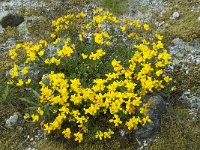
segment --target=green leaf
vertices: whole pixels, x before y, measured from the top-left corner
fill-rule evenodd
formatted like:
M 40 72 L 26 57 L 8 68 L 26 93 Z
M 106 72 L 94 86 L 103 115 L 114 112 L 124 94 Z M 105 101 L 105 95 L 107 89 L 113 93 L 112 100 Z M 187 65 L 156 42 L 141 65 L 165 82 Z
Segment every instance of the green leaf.
M 32 89 L 31 89 L 36 98 L 39 98 L 40 94 L 36 91 Z
M 30 104 L 36 106 L 38 106 L 38 104 L 34 102 L 33 101 L 26 98 L 19 98 L 20 101 L 25 103 Z

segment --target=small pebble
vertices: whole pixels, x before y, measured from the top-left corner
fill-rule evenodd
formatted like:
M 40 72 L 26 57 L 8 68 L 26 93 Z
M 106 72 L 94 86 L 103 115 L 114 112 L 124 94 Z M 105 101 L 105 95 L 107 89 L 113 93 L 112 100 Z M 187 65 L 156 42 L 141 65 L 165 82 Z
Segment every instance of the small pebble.
M 180 16 L 179 12 L 174 12 L 172 16 L 172 19 L 178 19 Z

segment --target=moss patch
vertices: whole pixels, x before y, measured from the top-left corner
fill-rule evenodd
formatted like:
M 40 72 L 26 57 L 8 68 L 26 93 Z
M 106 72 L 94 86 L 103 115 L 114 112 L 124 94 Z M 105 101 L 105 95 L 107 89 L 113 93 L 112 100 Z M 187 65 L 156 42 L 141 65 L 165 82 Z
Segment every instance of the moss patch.
M 199 140 L 200 136 L 199 130 L 200 126 L 200 125 L 198 120 L 192 120 L 192 116 L 190 115 L 188 110 L 180 107 L 175 107 L 177 108 L 170 108 L 168 113 L 164 116 L 163 117 L 161 125 L 161 130 L 159 134 L 157 134 L 153 142 L 152 143 L 148 148 L 150 150 L 172 150 L 170 149 L 177 150 L 187 150 L 185 149 L 198 150 L 200 146 Z
M 198 21 L 199 13 L 197 10 L 193 10 L 196 6 L 200 5 L 200 2 L 197 0 L 166 0 L 167 4 L 167 6 L 169 9 L 164 15 L 158 18 L 158 22 L 160 22 L 164 21 L 167 26 L 160 30 L 161 33 L 170 41 L 175 38 L 180 38 L 186 41 L 192 41 L 195 39 L 200 40 L 200 21 Z M 179 18 L 175 19 L 170 19 L 170 18 L 174 12 L 179 12 L 180 16 Z

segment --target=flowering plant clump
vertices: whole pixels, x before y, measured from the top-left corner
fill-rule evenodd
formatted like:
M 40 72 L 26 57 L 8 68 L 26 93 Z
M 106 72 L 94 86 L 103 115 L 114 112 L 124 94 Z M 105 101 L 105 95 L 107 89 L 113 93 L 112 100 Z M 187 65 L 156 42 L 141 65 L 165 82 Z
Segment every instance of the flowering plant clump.
M 21 51 L 24 51 L 25 59 L 18 64 L 14 64 L 13 68 L 10 72 L 10 79 L 7 83 L 22 88 L 32 88 L 39 93 L 38 99 L 40 106 L 34 111 L 24 115 L 24 119 L 32 119 L 33 122 L 39 122 L 48 133 L 59 132 L 67 139 L 73 138 L 76 142 L 81 142 L 86 134 L 91 134 L 99 140 L 107 139 L 114 135 L 114 130 L 123 128 L 131 131 L 139 126 L 143 126 L 152 121 L 147 114 L 148 108 L 151 104 L 151 100 L 145 102 L 143 98 L 146 94 L 162 90 L 168 85 L 172 78 L 167 75 L 164 69 L 170 62 L 171 55 L 167 53 L 162 42 L 163 36 L 158 34 L 151 35 L 149 24 L 140 24 L 139 20 L 131 21 L 127 19 L 120 20 L 111 13 L 100 8 L 98 8 L 93 11 L 86 13 L 82 12 L 75 14 L 69 14 L 51 22 L 55 32 L 50 34 L 52 41 L 40 40 L 38 43 L 28 42 L 21 44 L 17 44 L 15 48 L 11 49 L 9 54 L 12 59 L 16 59 Z M 94 122 L 103 120 L 100 124 Z M 101 128 L 102 124 L 107 128 Z

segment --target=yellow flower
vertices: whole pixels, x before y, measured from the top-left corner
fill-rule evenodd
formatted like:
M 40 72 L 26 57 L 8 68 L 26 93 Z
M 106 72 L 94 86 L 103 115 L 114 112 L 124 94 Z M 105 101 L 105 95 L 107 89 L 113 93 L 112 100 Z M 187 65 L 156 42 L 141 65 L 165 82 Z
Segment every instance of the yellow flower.
M 171 92 L 172 91 L 176 90 L 176 86 L 174 86 L 171 88 Z
M 14 64 L 14 66 L 11 72 L 10 71 L 11 78 L 17 77 L 18 75 L 18 65 Z
M 109 128 L 108 132 L 104 132 L 103 135 L 104 133 L 104 139 L 109 138 L 110 139 L 112 134 L 114 134 L 114 132 L 110 129 Z
M 135 20 L 133 21 L 133 25 L 135 25 L 137 27 L 141 27 L 140 23 L 139 25 L 139 20 Z
M 52 33 L 50 36 L 52 37 L 50 38 L 54 38 L 52 39 L 56 38 L 56 35 Z
M 111 46 L 112 44 L 112 42 L 108 41 L 106 43 L 107 46 Z
M 142 103 L 141 98 L 142 97 L 136 97 L 135 100 L 132 101 L 132 105 L 134 106 L 138 106 Z
M 88 56 L 83 53 L 81 55 L 83 59 L 86 59 Z
M 94 15 L 99 13 L 103 11 L 103 8 L 98 8 L 94 10 L 93 13 Z
M 142 123 L 143 121 L 142 125 L 144 125 L 149 122 L 151 122 L 151 118 L 150 120 L 149 116 L 146 116 L 146 117 L 142 119 Z
M 45 113 L 44 112 L 40 107 L 37 109 L 38 114 L 41 116 Z
M 24 67 L 21 71 L 23 74 L 27 74 L 28 72 L 28 67 Z
M 65 138 L 70 139 L 71 133 L 71 132 L 70 128 L 65 128 L 67 129 L 63 130 L 62 134 L 63 134 Z
M 104 39 L 102 34 L 98 33 L 94 33 L 95 42 L 98 44 L 103 44 L 104 43 Z
M 16 52 L 16 49 L 11 49 L 9 52 L 9 57 L 10 55 L 11 59 L 15 59 L 18 55 Z
M 161 41 L 163 38 L 164 37 L 159 34 L 155 34 L 155 36 L 157 39 Z
M 30 115 L 27 113 L 25 113 L 25 115 L 23 117 L 25 120 L 30 118 Z
M 60 59 L 56 59 L 55 62 L 56 65 L 58 66 L 60 63 Z
M 61 40 L 62 39 L 58 38 L 53 42 L 54 45 L 58 44 Z
M 161 69 L 156 71 L 156 75 L 159 77 L 163 72 L 163 70 Z
M 120 126 L 118 125 L 123 123 L 122 122 L 119 117 L 118 115 L 114 115 L 114 119 L 110 119 L 109 122 L 113 122 L 115 125 L 116 126 Z
M 164 78 L 165 82 L 169 82 L 173 79 L 168 76 L 165 76 Z
M 24 83 L 22 79 L 19 79 L 17 84 L 15 85 L 18 86 L 19 86 L 19 87 L 23 85 Z
M 17 44 L 15 48 L 18 49 L 19 49 L 23 46 L 21 44 Z
M 33 122 L 37 122 L 39 120 L 39 116 L 37 115 L 33 115 L 35 114 L 31 115 L 32 119 Z
M 150 29 L 148 24 L 144 24 L 143 26 L 146 31 Z
M 31 79 L 29 79 L 25 82 L 27 85 L 31 83 Z
M 140 117 L 137 117 L 133 116 L 130 120 L 126 122 L 126 125 L 130 131 L 132 128 L 136 128 L 139 123 L 141 123 Z
M 83 41 L 83 37 L 82 34 L 79 34 L 79 40 L 82 41 Z
M 99 49 L 95 52 L 97 53 L 93 53 L 93 52 L 90 54 L 89 59 L 95 60 L 99 59 L 101 59 L 99 58 L 103 56 L 107 53 L 101 49 Z
M 121 31 L 124 32 L 125 32 L 126 28 L 126 26 L 120 26 Z
M 95 137 L 99 139 L 100 140 L 102 140 L 104 135 L 103 132 L 99 131 L 97 131 Z
M 45 58 L 45 62 L 44 60 L 45 64 L 51 64 L 50 60 L 47 58 L 46 60 Z
M 47 131 L 48 135 L 52 130 L 52 127 L 47 124 L 44 124 L 44 130 Z
M 75 133 L 74 132 L 75 140 L 76 141 L 78 141 L 80 143 L 83 139 L 83 134 L 79 132 Z
M 40 57 L 44 55 L 44 50 L 43 52 L 42 50 L 38 52 L 38 54 Z

